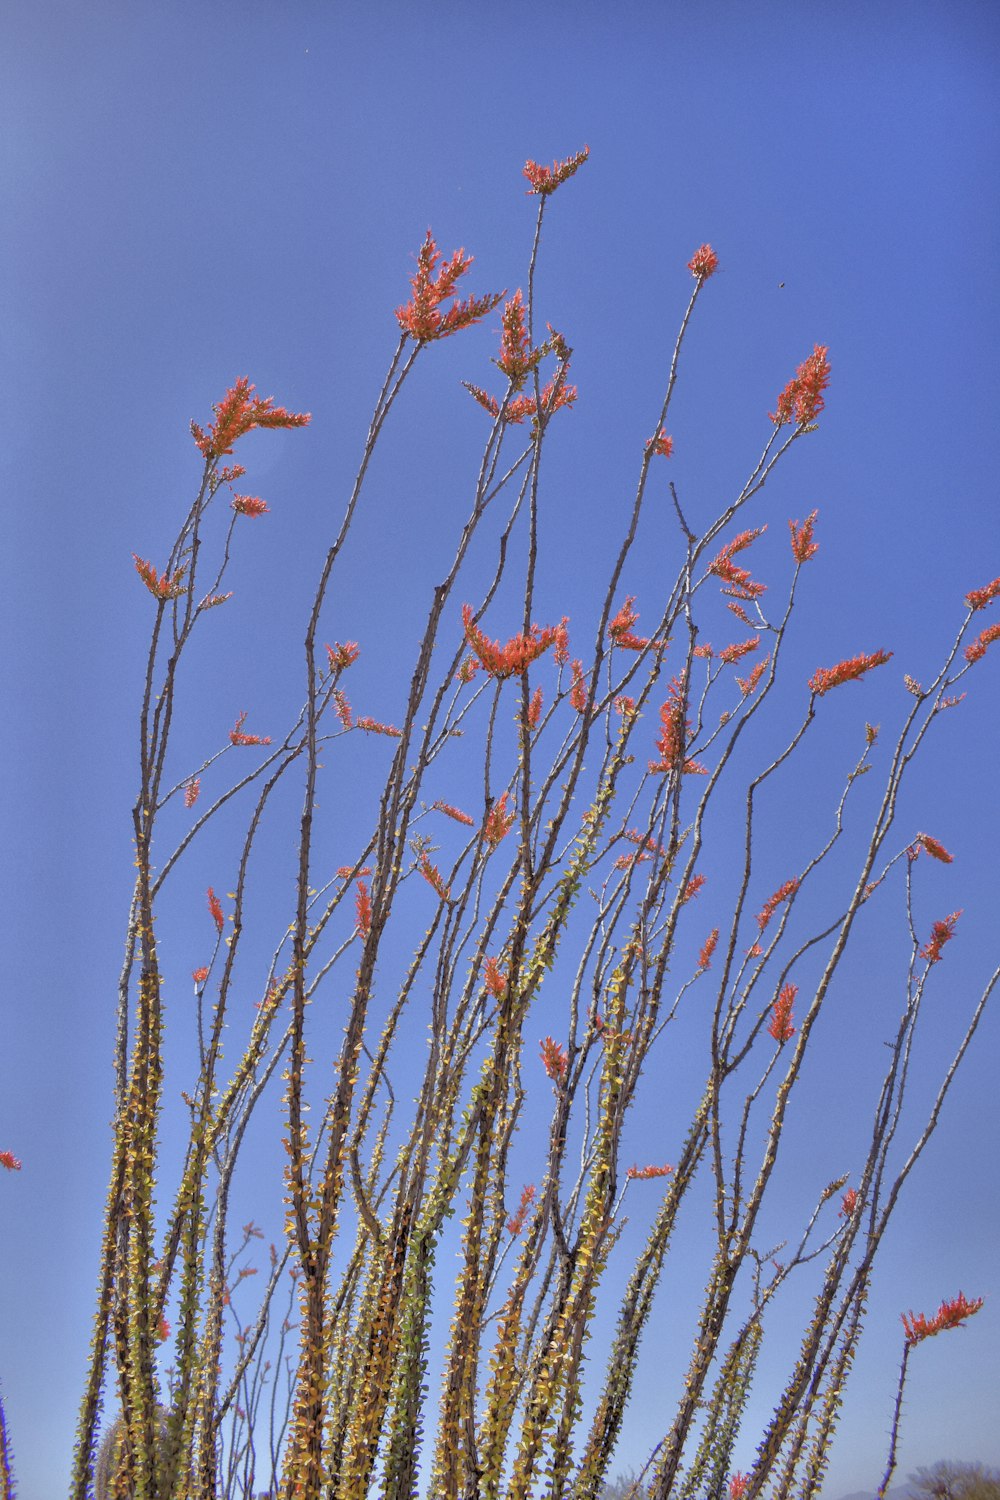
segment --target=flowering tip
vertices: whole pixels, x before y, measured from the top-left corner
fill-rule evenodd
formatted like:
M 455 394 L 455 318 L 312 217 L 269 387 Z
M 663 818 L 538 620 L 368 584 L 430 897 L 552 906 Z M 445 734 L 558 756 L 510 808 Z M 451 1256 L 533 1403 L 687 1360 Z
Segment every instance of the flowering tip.
M 473 264 L 473 257 L 465 254 L 464 249 L 458 250 L 437 270 L 441 255 L 429 228 L 417 257 L 417 269 L 411 280 L 411 299 L 396 310 L 395 316 L 403 333 L 422 343 L 448 336 L 479 321 L 495 308 L 504 296 L 504 292 L 454 301 L 444 312 L 441 305 L 454 296 L 457 283 Z
M 8 1150 L 2 1150 L 0 1153 L 0 1166 L 9 1171 L 20 1171 L 22 1168 L 22 1163 L 20 1159 L 16 1158 L 12 1152 Z
M 977 611 L 985 607 L 994 598 L 1000 595 L 1000 576 L 982 588 L 970 591 L 965 597 L 965 601 L 970 611 Z
M 528 195 L 547 196 L 552 193 L 565 181 L 576 173 L 589 156 L 589 147 L 585 145 L 579 152 L 563 161 L 554 161 L 550 168 L 529 159 L 523 169 L 523 175 L 530 183 Z
M 292 413 L 285 408 L 275 406 L 273 397 L 257 398 L 254 394 L 256 387 L 245 377 L 241 377 L 226 393 L 221 402 L 213 406 L 215 419 L 206 432 L 192 422 L 191 431 L 202 454 L 210 462 L 232 452 L 233 444 L 247 432 L 256 428 L 291 428 L 307 426 L 311 419 L 310 413 Z
M 718 256 L 707 242 L 698 248 L 687 265 L 689 270 L 700 282 L 706 280 L 717 271 L 719 264 Z
M 229 731 L 229 739 L 231 744 L 235 746 L 266 746 L 271 744 L 271 738 L 243 732 L 242 728 L 247 716 L 247 712 L 242 712 L 238 717 L 233 729 Z
M 817 670 L 809 680 L 809 688 L 814 695 L 822 696 L 833 688 L 845 682 L 859 679 L 872 669 L 888 662 L 894 653 L 879 650 L 873 653 L 863 654 L 843 661 L 831 668 Z
M 824 393 L 830 381 L 830 366 L 828 358 L 828 347 L 816 344 L 813 353 L 798 368 L 795 375 L 780 394 L 775 411 L 769 414 L 770 420 L 778 427 L 793 421 L 800 427 L 813 423 L 825 406 Z
M 565 1080 L 568 1069 L 568 1060 L 563 1047 L 550 1036 L 546 1036 L 541 1044 L 540 1056 L 547 1076 L 558 1085 Z
M 942 1303 L 937 1312 L 930 1319 L 923 1314 L 902 1314 L 906 1343 L 912 1347 L 927 1338 L 952 1328 L 963 1326 L 966 1320 L 980 1310 L 984 1302 L 983 1298 L 969 1299 L 960 1291 L 956 1297 Z

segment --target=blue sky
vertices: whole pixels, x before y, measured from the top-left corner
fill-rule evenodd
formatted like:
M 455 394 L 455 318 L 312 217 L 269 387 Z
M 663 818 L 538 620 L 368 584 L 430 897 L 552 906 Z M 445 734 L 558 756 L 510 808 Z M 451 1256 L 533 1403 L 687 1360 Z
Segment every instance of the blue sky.
M 695 246 L 710 240 L 723 263 L 700 304 L 674 412 L 678 484 L 708 511 L 760 451 L 773 398 L 814 342 L 829 344 L 834 374 L 822 426 L 761 501 L 772 562 L 785 557 L 784 520 L 820 507 L 820 541 L 790 674 L 885 645 L 894 664 L 829 710 L 829 762 L 819 754 L 815 785 L 845 761 L 853 725 L 902 713 L 900 672 L 926 677 L 955 635 L 965 592 L 1000 574 L 996 473 L 1000 16 L 992 3 L 781 4 L 405 4 L 93 3 L 85 7 L 9 0 L 0 23 L 0 289 L 0 480 L 7 544 L 2 610 L 2 902 L 6 977 L 0 1075 L 0 1144 L 25 1162 L 1 1181 L 0 1374 L 24 1500 L 44 1500 L 64 1489 L 87 1347 L 108 1156 L 114 996 L 130 888 L 137 704 L 150 610 L 129 555 L 164 556 L 199 475 L 188 429 L 240 374 L 314 422 L 307 432 L 253 435 L 239 456 L 273 511 L 241 545 L 239 594 L 187 687 L 192 754 L 221 740 L 241 709 L 267 733 L 298 704 L 303 611 L 358 459 L 368 415 L 396 340 L 394 317 L 425 230 L 474 254 L 473 290 L 513 288 L 523 282 L 534 216 L 519 169 L 590 145 L 589 164 L 555 199 L 538 284 L 540 312 L 571 340 L 580 399 L 552 445 L 551 517 L 540 584 L 552 614 L 587 622 L 635 477 L 635 447 L 658 403 Z M 881 1474 L 903 1312 L 963 1291 L 991 1298 L 969 1327 L 918 1351 L 909 1386 L 901 1470 L 949 1457 L 997 1462 L 1000 1289 L 996 1069 L 1000 1024 L 989 1016 L 886 1244 L 826 1493 L 870 1487 Z M 485 432 L 459 381 L 489 385 L 496 321 L 430 352 L 396 415 L 337 597 L 331 633 L 363 641 L 365 708 L 389 720 L 399 711 L 417 626 Z M 996 873 L 1000 648 L 994 648 L 912 784 L 905 834 L 933 831 L 957 857 L 921 898 L 926 919 L 964 910 L 936 994 L 919 1081 L 927 1082 L 995 963 L 1000 911 Z M 863 1108 L 868 1072 L 841 1038 L 791 1164 L 807 1165 Z M 845 1004 L 895 1015 L 893 941 L 872 929 L 845 979 Z M 620 1460 L 639 1465 L 660 1433 L 662 1345 L 627 1425 Z M 808 786 L 795 806 L 774 810 L 779 842 L 811 808 Z M 182 914 L 201 910 L 177 897 L 178 969 L 190 968 Z M 640 580 L 652 592 L 659 562 L 650 554 Z

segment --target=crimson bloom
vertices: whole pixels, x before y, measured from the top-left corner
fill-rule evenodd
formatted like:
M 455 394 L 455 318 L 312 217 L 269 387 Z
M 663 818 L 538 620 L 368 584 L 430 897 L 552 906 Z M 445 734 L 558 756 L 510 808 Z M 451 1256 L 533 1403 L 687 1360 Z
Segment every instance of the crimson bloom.
M 9 1171 L 19 1171 L 23 1168 L 21 1160 L 15 1157 L 11 1151 L 6 1150 L 0 1151 L 0 1166 Z
M 269 507 L 261 497 L 238 494 L 234 494 L 230 507 L 237 513 L 252 518 L 258 517 L 269 512 Z
M 536 1194 L 535 1184 L 528 1184 L 522 1190 L 518 1210 L 508 1219 L 506 1227 L 509 1233 L 515 1237 L 522 1232 L 527 1216 Z
M 912 1347 L 929 1337 L 952 1328 L 963 1326 L 967 1319 L 979 1311 L 983 1305 L 984 1298 L 967 1299 L 961 1291 L 950 1301 L 943 1301 L 936 1314 L 929 1318 L 922 1314 L 902 1314 L 902 1320 L 907 1344 Z
M 207 896 L 208 907 L 217 931 L 221 935 L 224 924 L 224 918 L 222 906 L 212 887 L 208 887 Z
M 943 919 L 933 923 L 931 937 L 920 951 L 920 957 L 929 963 L 941 961 L 943 946 L 953 938 L 956 924 L 962 913 L 960 909 Z
M 632 629 L 638 620 L 638 614 L 632 607 L 635 601 L 635 596 L 627 596 L 625 602 L 609 623 L 608 633 L 615 645 L 624 649 L 643 650 L 649 644 L 648 638 L 638 637 Z
M 187 567 L 178 568 L 172 574 L 165 572 L 160 576 L 152 563 L 140 558 L 137 554 L 132 553 L 137 573 L 149 591 L 160 601 L 168 601 L 180 597 L 185 591 L 182 581 Z
M 673 1172 L 673 1166 L 668 1164 L 661 1165 L 650 1165 L 640 1168 L 634 1165 L 627 1169 L 626 1176 L 627 1180 L 649 1180 L 666 1176 Z
M 699 953 L 699 970 L 708 970 L 719 939 L 719 929 L 715 928 L 710 934 Z
M 666 433 L 666 429 L 661 429 L 657 436 L 646 441 L 646 448 L 651 449 L 653 454 L 670 458 L 673 452 L 674 442 L 672 437 Z
M 244 711 L 238 717 L 234 727 L 229 733 L 229 738 L 232 745 L 237 746 L 266 746 L 271 744 L 271 738 L 243 732 L 242 727 L 248 714 Z
M 688 268 L 695 277 L 701 281 L 706 280 L 718 270 L 719 258 L 710 245 L 705 243 L 694 254 L 688 264 Z
M 1000 595 L 1000 576 L 982 588 L 970 591 L 965 597 L 965 602 L 970 610 L 977 611 L 985 607 L 994 598 Z
M 522 174 L 530 183 L 528 195 L 549 196 L 565 181 L 577 172 L 589 156 L 589 147 L 585 145 L 581 151 L 563 161 L 554 161 L 551 168 L 542 165 L 530 159 L 526 161 Z
M 815 510 L 802 522 L 788 520 L 791 537 L 791 545 L 793 556 L 797 562 L 801 564 L 813 557 L 819 549 L 819 544 L 813 540 L 813 529 L 819 511 Z
M 825 403 L 823 394 L 830 381 L 830 365 L 828 359 L 828 346 L 815 345 L 813 353 L 798 368 L 795 375 L 780 394 L 775 412 L 769 414 L 771 421 L 777 426 L 784 425 L 793 420 L 800 426 L 812 423 L 824 409 Z
M 462 329 L 474 325 L 494 309 L 503 297 L 504 292 L 454 301 L 444 312 L 440 305 L 453 296 L 458 282 L 473 264 L 473 257 L 465 255 L 464 249 L 457 250 L 437 269 L 441 256 L 429 228 L 417 258 L 417 269 L 411 280 L 412 294 L 409 302 L 396 309 L 396 317 L 402 332 L 422 343 L 449 336 Z
M 485 961 L 483 973 L 484 981 L 488 992 L 496 999 L 502 998 L 507 982 L 507 976 L 501 971 L 497 959 L 488 956 Z
M 1000 621 L 984 629 L 975 640 L 967 645 L 964 650 L 965 658 L 970 664 L 981 659 L 989 645 L 1000 638 Z
M 795 984 L 789 983 L 782 987 L 773 1005 L 768 1031 L 772 1038 L 783 1044 L 792 1038 L 796 1029 L 792 1024 L 794 1002 L 799 989 Z
M 818 669 L 809 680 L 809 686 L 812 693 L 817 696 L 822 696 L 831 689 L 845 682 L 859 679 L 869 671 L 889 661 L 894 653 L 881 650 L 868 654 L 860 654 L 852 659 L 847 659 L 828 669 Z
M 367 885 L 365 881 L 358 879 L 355 898 L 356 920 L 356 929 L 362 937 L 367 937 L 370 931 L 372 914 L 372 905 Z
M 243 376 L 226 393 L 222 401 L 214 406 L 215 419 L 206 432 L 192 421 L 191 430 L 197 445 L 206 459 L 211 461 L 232 452 L 233 444 L 245 433 L 256 428 L 291 428 L 307 426 L 311 419 L 310 413 L 293 413 L 282 407 L 275 407 L 273 397 L 259 398 L 254 396 L 255 386 Z
M 516 814 L 514 810 L 508 811 L 507 806 L 508 793 L 504 792 L 493 804 L 486 818 L 484 826 L 484 839 L 494 849 L 509 832 L 515 820 Z
M 533 625 L 529 634 L 513 636 L 503 645 L 486 637 L 474 623 L 472 606 L 466 603 L 462 608 L 463 623 L 467 640 L 483 668 L 498 681 L 514 675 L 523 675 L 530 664 L 559 639 L 559 627 L 541 627 Z
M 547 1075 L 552 1081 L 561 1084 L 565 1079 L 568 1068 L 568 1060 L 563 1047 L 550 1036 L 546 1036 L 542 1042 L 540 1056 Z

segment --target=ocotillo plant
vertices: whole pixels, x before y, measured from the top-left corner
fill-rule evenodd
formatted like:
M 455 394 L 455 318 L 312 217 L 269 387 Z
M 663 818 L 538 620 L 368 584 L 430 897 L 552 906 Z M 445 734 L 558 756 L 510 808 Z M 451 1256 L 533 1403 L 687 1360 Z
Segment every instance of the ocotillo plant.
M 974 632 L 977 615 L 1000 595 L 1000 578 L 969 593 L 928 686 L 906 678 L 901 729 L 886 750 L 866 723 L 804 862 L 769 878 L 769 795 L 818 734 L 828 694 L 862 678 L 871 694 L 892 654 L 878 641 L 793 681 L 785 668 L 797 601 L 821 545 L 816 513 L 790 520 L 780 575 L 767 588 L 751 562 L 765 524 L 762 488 L 819 424 L 832 374 L 828 348 L 817 343 L 779 394 L 760 393 L 762 445 L 740 489 L 704 515 L 674 485 L 671 405 L 696 313 L 720 262 L 708 243 L 689 259 L 689 293 L 662 389 L 637 431 L 633 485 L 588 634 L 539 604 L 548 442 L 575 403 L 570 343 L 536 304 L 536 271 L 549 199 L 586 163 L 587 149 L 563 162 L 525 167 L 538 218 L 522 290 L 463 295 L 472 257 L 424 239 L 355 476 L 306 609 L 301 710 L 280 736 L 240 713 L 224 744 L 183 765 L 175 747 L 185 708 L 184 667 L 228 602 L 239 549 L 268 506 L 242 490 L 236 446 L 248 431 L 307 423 L 239 379 L 193 435 L 202 470 L 170 554 L 134 565 L 149 598 L 152 631 L 140 711 L 135 880 L 118 1001 L 114 1142 L 93 1341 L 72 1484 L 75 1500 L 89 1495 L 104 1401 L 120 1405 L 111 1493 L 160 1500 L 271 1492 L 286 1497 L 596 1497 L 609 1473 L 647 1323 L 675 1227 L 712 1185 L 704 1291 L 675 1404 L 636 1491 L 658 1498 L 817 1489 L 862 1329 L 875 1253 L 1000 974 L 991 975 L 912 1132 L 910 1051 L 958 912 L 919 932 L 912 899 L 917 880 L 951 858 L 935 834 L 897 826 L 900 792 L 912 764 L 1000 627 Z M 365 638 L 335 641 L 327 624 L 374 455 L 403 389 L 447 339 L 501 310 L 496 373 L 467 385 L 483 413 L 484 443 L 450 562 L 437 577 L 420 638 L 399 645 L 401 692 L 390 724 L 357 710 L 349 684 Z M 760 1241 L 790 1109 L 852 934 L 896 886 L 904 891 L 912 939 L 866 1149 L 816 1192 L 781 1261 Z M 164 1069 L 164 1027 L 186 1024 L 156 919 L 200 840 L 245 809 L 228 876 L 197 896 L 212 952 L 195 955 L 194 1076 L 185 1080 L 186 1143 L 178 1159 Z M 257 1312 L 234 1326 L 234 1294 L 255 1232 L 246 1226 L 233 1252 L 229 1205 L 252 1120 L 283 1082 L 285 1248 L 274 1250 Z M 750 1469 L 732 1476 L 762 1345 L 788 1283 L 813 1275 L 814 1302 Z M 630 1161 L 628 1122 L 650 1076 L 697 1082 L 689 1117 L 661 1158 Z M 329 859 L 346 748 L 365 736 L 373 753 L 367 785 L 350 772 L 349 800 L 369 821 L 357 846 Z M 668 514 L 674 558 L 655 598 L 628 592 L 648 510 Z M 294 872 L 284 893 L 261 847 L 270 820 L 287 816 L 294 784 Z M 625 1201 L 656 1200 L 646 1239 L 623 1272 Z M 700 921 L 699 893 L 723 865 L 736 877 L 726 915 Z M 521 1169 L 516 1132 L 545 1109 L 529 1180 Z M 598 1304 L 618 1308 L 609 1348 L 588 1348 Z M 339 1041 L 326 1052 L 316 1001 L 335 996 Z M 291 1271 L 298 1315 L 270 1310 Z M 742 810 L 714 816 L 735 780 Z M 164 1379 L 155 1356 L 170 1340 L 173 1366 Z M 458 1257 L 446 1270 L 435 1254 L 445 1238 Z M 254 951 L 265 938 L 273 957 L 260 973 Z M 446 1339 L 434 1329 L 453 1300 Z M 290 1391 L 274 1398 L 287 1359 Z

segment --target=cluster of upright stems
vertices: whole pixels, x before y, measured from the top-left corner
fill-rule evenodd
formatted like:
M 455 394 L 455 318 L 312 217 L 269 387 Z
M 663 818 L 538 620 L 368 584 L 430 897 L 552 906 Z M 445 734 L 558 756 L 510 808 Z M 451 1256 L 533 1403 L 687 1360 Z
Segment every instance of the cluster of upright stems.
M 794 523 L 767 593 L 751 568 L 762 486 L 821 414 L 831 366 L 817 345 L 763 419 L 764 447 L 738 492 L 707 517 L 677 491 L 668 420 L 686 332 L 718 261 L 706 244 L 688 264 L 694 283 L 659 395 L 637 429 L 635 489 L 621 506 L 620 539 L 587 635 L 540 602 L 537 569 L 545 448 L 576 402 L 565 335 L 536 340 L 535 274 L 548 199 L 583 165 L 587 153 L 525 171 L 539 209 L 524 289 L 513 295 L 458 296 L 472 258 L 424 242 L 355 479 L 306 616 L 302 708 L 281 738 L 235 728 L 201 766 L 179 766 L 174 744 L 184 699 L 180 665 L 226 604 L 237 539 L 264 523 L 265 501 L 237 491 L 244 470 L 229 458 L 245 431 L 306 423 L 239 380 L 195 435 L 202 479 L 164 568 L 135 559 L 154 614 L 141 708 L 135 880 L 119 994 L 114 1142 L 91 1359 L 74 1466 L 73 1500 L 91 1494 L 103 1409 L 120 1412 L 97 1485 L 101 1496 L 201 1500 L 266 1493 L 289 1500 L 437 1497 L 596 1500 L 612 1461 L 673 1232 L 704 1175 L 713 1185 L 703 1292 L 671 1385 L 658 1355 L 665 1424 L 636 1492 L 659 1500 L 722 1495 L 741 1454 L 740 1494 L 811 1495 L 819 1486 L 862 1327 L 876 1250 L 998 976 L 990 978 L 914 1138 L 897 1141 L 915 1026 L 955 916 L 920 934 L 910 896 L 925 867 L 951 858 L 933 835 L 894 831 L 900 789 L 918 749 L 977 658 L 961 650 L 971 616 L 1000 592 L 980 589 L 930 685 L 913 684 L 895 744 L 884 750 L 867 724 L 804 863 L 770 880 L 766 836 L 772 779 L 792 775 L 828 691 L 885 665 L 888 653 L 870 650 L 787 687 L 802 703 L 798 723 L 764 757 L 751 724 L 767 725 L 801 574 L 817 551 L 815 514 Z M 351 676 L 365 642 L 328 643 L 338 575 L 375 452 L 403 388 L 439 341 L 485 319 L 503 301 L 496 392 L 470 385 L 487 432 L 451 563 L 432 590 L 423 635 L 400 661 L 392 724 L 355 712 Z M 866 1151 L 814 1190 L 815 1207 L 778 1252 L 761 1244 L 757 1222 L 774 1177 L 789 1108 L 850 936 L 890 888 L 905 888 L 913 951 L 901 981 Z M 246 812 L 225 885 L 198 898 L 214 948 L 195 971 L 194 1075 L 183 1082 L 188 1142 L 179 1160 L 164 1144 L 180 1084 L 164 1090 L 164 1026 L 184 1027 L 180 976 L 162 960 L 157 912 L 195 843 L 235 806 Z M 252 1281 L 253 1225 L 234 1235 L 228 1205 L 251 1122 L 283 1092 L 285 1239 Z M 746 1433 L 745 1405 L 786 1281 L 812 1275 L 815 1301 L 764 1432 Z M 642 1079 L 696 1082 L 686 1125 L 638 1162 L 628 1132 Z M 333 869 L 321 863 L 338 832 L 338 755 L 364 735 L 373 781 L 349 794 L 371 816 L 367 836 Z M 629 587 L 651 506 L 668 515 L 676 568 L 640 615 Z M 258 845 L 291 780 L 300 789 L 295 880 L 281 892 Z M 274 952 L 265 974 L 249 959 L 248 889 L 266 883 Z M 812 900 L 842 839 L 854 853 L 849 881 L 834 903 Z M 316 1050 L 316 999 L 334 996 L 340 1037 L 334 1056 Z M 746 788 L 738 827 L 712 817 L 733 778 Z M 724 917 L 710 894 L 722 866 L 735 874 Z M 625 1200 L 647 1230 L 643 1244 L 623 1234 Z M 608 1348 L 590 1341 L 599 1309 L 603 1332 L 618 1309 Z M 235 1310 L 258 1284 L 262 1292 L 245 1323 Z M 431 1338 L 452 1298 L 446 1342 Z

